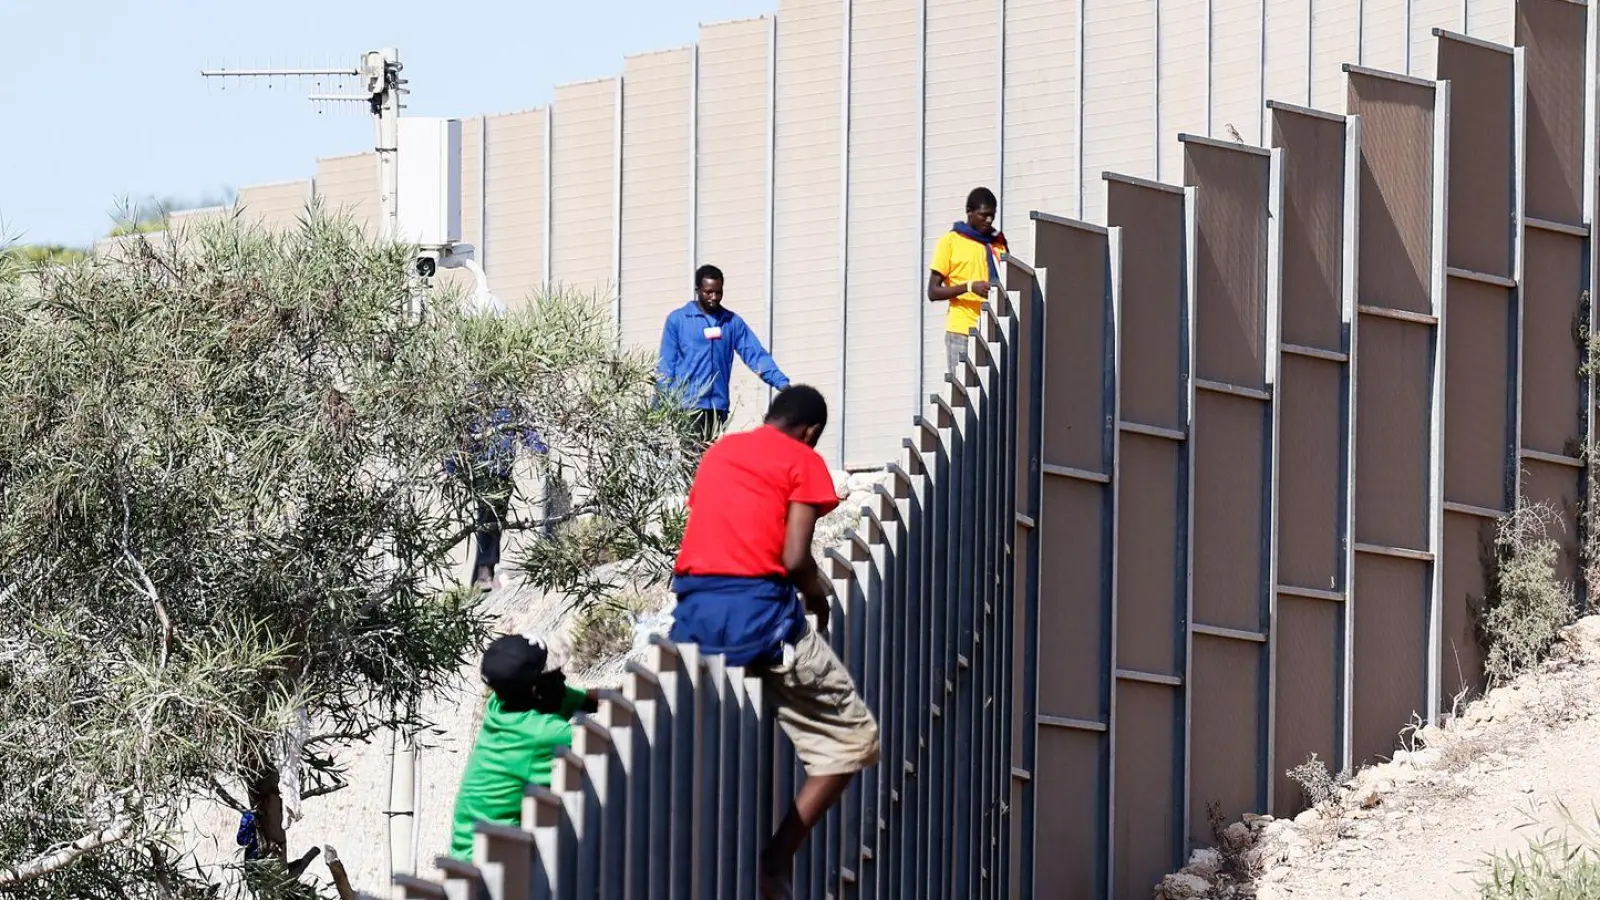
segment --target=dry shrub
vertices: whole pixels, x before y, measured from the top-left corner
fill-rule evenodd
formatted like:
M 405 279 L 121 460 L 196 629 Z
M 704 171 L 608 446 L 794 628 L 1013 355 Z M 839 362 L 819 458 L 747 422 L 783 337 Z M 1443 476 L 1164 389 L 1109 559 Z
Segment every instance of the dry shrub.
M 571 640 L 572 652 L 571 671 L 578 672 L 593 668 L 627 654 L 633 645 L 634 629 L 639 617 L 655 611 L 650 601 L 641 594 L 629 593 L 613 599 L 593 604 L 579 613 L 572 627 Z
M 1570 587 L 1561 581 L 1555 569 L 1560 547 L 1549 533 L 1561 524 L 1549 506 L 1524 502 L 1501 521 L 1495 537 L 1495 553 L 1490 592 L 1479 620 L 1487 651 L 1485 671 L 1492 681 L 1503 682 L 1543 661 L 1560 640 L 1561 630 L 1575 618 L 1575 601 Z
M 1313 751 L 1306 762 L 1291 769 L 1285 774 L 1300 787 L 1305 801 L 1308 807 L 1315 808 L 1334 801 L 1338 796 L 1340 786 L 1344 778 L 1334 776 Z

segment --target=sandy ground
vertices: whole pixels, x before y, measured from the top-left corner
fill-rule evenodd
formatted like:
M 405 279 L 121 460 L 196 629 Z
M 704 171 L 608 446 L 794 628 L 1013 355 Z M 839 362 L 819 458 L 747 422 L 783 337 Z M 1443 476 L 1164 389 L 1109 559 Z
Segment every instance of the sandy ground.
M 1569 820 L 1594 830 L 1600 803 L 1600 779 L 1595 776 L 1596 747 L 1600 745 L 1600 617 L 1591 616 L 1570 627 L 1563 657 L 1490 693 L 1443 726 L 1421 730 L 1392 761 L 1359 772 L 1332 804 L 1300 814 L 1293 822 L 1250 818 L 1251 840 L 1239 839 L 1238 858 L 1257 874 L 1253 882 L 1232 890 L 1205 884 L 1217 858 L 1201 852 L 1182 875 L 1170 876 L 1158 897 L 1328 900 L 1369 897 L 1390 900 L 1436 900 L 1478 896 L 1476 885 L 1493 855 L 1518 852 L 1537 842 L 1568 834 Z
M 356 889 L 381 897 L 389 894 L 388 816 L 392 746 L 386 741 L 348 747 L 342 757 L 348 764 L 347 787 L 335 793 L 305 800 L 301 820 L 289 828 L 289 855 L 292 860 L 314 846 L 334 846 Z M 447 850 L 454 795 L 478 726 L 483 696 L 477 669 L 480 659 L 474 656 L 461 670 L 453 687 L 425 704 L 422 714 L 433 723 L 416 761 L 418 782 L 416 847 L 419 875 L 435 878 L 432 861 Z M 533 630 L 566 635 L 572 619 L 562 598 L 546 596 L 522 584 L 505 584 L 489 595 L 485 607 L 497 634 Z M 202 801 L 192 810 L 190 830 L 182 840 L 203 863 L 239 858 L 234 840 L 239 814 L 219 803 Z M 818 523 L 817 545 L 819 549 L 841 539 L 883 476 L 834 474 L 837 488 L 847 498 L 838 510 Z M 642 619 L 636 629 L 633 656 L 642 655 L 651 633 L 664 633 L 670 626 L 670 594 L 663 589 L 650 594 L 662 612 Z M 619 686 L 626 655 L 584 672 L 568 673 L 574 682 L 591 687 Z M 327 883 L 325 860 L 317 860 L 307 871 L 307 879 Z M 516 558 L 517 544 L 508 542 L 507 558 Z M 464 551 L 458 568 L 468 571 Z

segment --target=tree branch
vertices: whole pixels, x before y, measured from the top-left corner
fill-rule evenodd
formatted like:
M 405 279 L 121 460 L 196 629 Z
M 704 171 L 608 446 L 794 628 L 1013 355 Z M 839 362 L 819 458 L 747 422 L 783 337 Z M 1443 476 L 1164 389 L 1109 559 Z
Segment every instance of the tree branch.
M 11 888 L 63 869 L 81 857 L 125 838 L 132 829 L 132 819 L 124 818 L 101 830 L 84 836 L 66 847 L 19 865 L 0 870 L 0 888 Z
M 161 667 L 165 668 L 169 657 L 173 635 L 173 625 L 156 589 L 147 572 L 129 547 L 129 540 L 131 516 L 131 507 L 126 490 L 119 486 L 124 513 L 121 547 L 123 557 L 130 563 L 141 584 L 141 592 L 145 594 L 152 604 L 163 629 L 163 635 L 160 661 Z

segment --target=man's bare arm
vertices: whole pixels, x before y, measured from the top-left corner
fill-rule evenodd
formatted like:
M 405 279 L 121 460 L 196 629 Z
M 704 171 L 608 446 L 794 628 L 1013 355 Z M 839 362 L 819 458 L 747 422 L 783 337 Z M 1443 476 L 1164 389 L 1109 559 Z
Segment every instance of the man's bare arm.
M 818 508 L 809 504 L 790 502 L 787 514 L 783 561 L 789 580 L 802 595 L 809 610 L 818 617 L 819 630 L 826 630 L 831 593 L 817 566 L 812 551 Z
M 927 297 L 930 302 L 946 302 L 960 297 L 970 291 L 984 297 L 989 293 L 990 283 L 986 281 L 971 281 L 948 286 L 943 285 L 944 276 L 935 271 L 930 271 L 927 293 Z

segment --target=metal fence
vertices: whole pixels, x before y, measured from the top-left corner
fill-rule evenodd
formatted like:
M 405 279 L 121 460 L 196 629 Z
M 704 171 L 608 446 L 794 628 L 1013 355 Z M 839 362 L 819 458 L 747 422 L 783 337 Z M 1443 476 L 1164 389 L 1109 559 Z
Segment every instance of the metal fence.
M 1183 186 L 1107 174 L 1107 226 L 1034 214 L 1036 268 L 1014 259 L 961 369 L 915 422 L 892 479 L 827 563 L 839 595 L 832 640 L 881 723 L 884 761 L 858 779 L 800 856 L 797 897 L 1141 898 L 1221 821 L 1252 811 L 1294 812 L 1301 799 L 1285 771 L 1315 753 L 1337 770 L 1385 755 L 1412 717 L 1433 718 L 1484 679 L 1475 613 L 1489 583 L 1493 526 L 1518 501 L 1549 503 L 1561 519 L 1562 571 L 1578 588 L 1595 395 L 1587 364 L 1594 274 L 1596 16 L 1571 0 L 1521 0 L 1515 49 L 1439 32 L 1436 81 L 1349 67 L 1346 114 L 1271 104 L 1269 149 L 1185 136 Z M 689 648 L 660 643 L 594 717 L 583 719 L 550 787 L 530 794 L 520 830 L 481 826 L 475 867 L 443 862 L 444 886 L 397 877 L 403 895 L 591 898 L 754 898 L 757 853 L 801 777 L 753 678 Z
M 1012 769 L 1013 580 L 1009 534 L 1015 520 L 1018 396 L 1012 349 L 1020 327 L 1009 300 L 987 307 L 956 377 L 931 399 L 883 486 L 841 546 L 827 550 L 824 569 L 837 591 L 829 639 L 880 722 L 882 761 L 856 778 L 841 802 L 815 829 L 796 862 L 797 898 L 1004 897 L 1013 895 L 1010 800 Z M 621 692 L 603 696 L 597 715 L 579 717 L 571 749 L 556 759 L 550 788 L 530 788 L 520 829 L 480 824 L 472 866 L 441 858 L 442 884 L 401 876 L 394 880 L 403 897 L 586 898 L 669 900 L 757 897 L 757 857 L 804 776 L 763 695 L 759 676 L 658 638 L 644 663 L 629 665 Z

